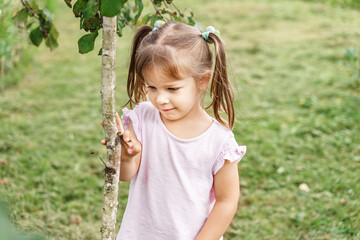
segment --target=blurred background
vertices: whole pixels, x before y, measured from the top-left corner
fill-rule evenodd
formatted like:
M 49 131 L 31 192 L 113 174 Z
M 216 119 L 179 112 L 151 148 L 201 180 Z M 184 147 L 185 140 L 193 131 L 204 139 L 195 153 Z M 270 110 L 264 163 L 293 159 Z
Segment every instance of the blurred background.
M 239 164 L 242 194 L 237 213 L 224 239 L 360 239 L 360 83 L 359 66 L 360 30 L 360 2 L 356 0 L 230 0 L 175 1 L 180 8 L 191 7 L 195 14 L 195 19 L 204 27 L 211 25 L 220 30 L 227 49 L 230 77 L 235 87 L 236 122 L 234 132 L 239 145 L 247 145 L 247 154 Z M 37 233 L 49 239 L 99 239 L 101 226 L 104 166 L 99 157 L 106 160 L 106 152 L 100 141 L 104 135 L 99 122 L 101 118 L 101 58 L 97 55 L 102 43 L 98 37 L 94 52 L 83 55 L 78 54 L 77 41 L 84 33 L 79 27 L 79 22 L 63 1 L 39 0 L 40 6 L 45 6 L 52 12 L 55 24 L 59 32 L 59 47 L 51 53 L 43 44 L 38 48 L 30 46 L 27 34 L 14 26 L 11 18 L 21 7 L 20 1 L 0 0 L 0 199 L 7 204 L 11 221 L 20 229 Z M 126 100 L 125 88 L 132 30 L 125 27 L 123 37 L 117 39 L 117 104 L 119 111 Z M 128 192 L 128 183 L 121 183 L 120 188 L 117 230 L 125 209 Z

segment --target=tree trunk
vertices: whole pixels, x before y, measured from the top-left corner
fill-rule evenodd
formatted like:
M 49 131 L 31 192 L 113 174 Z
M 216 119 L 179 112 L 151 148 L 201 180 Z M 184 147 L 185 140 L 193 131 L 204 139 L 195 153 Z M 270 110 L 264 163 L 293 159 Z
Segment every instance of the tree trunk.
M 116 79 L 115 70 L 116 40 L 116 17 L 111 18 L 103 17 L 103 35 L 102 58 L 102 88 L 101 92 L 102 100 L 102 117 L 104 125 L 105 136 L 107 144 L 107 152 L 108 156 L 105 168 L 104 200 L 103 205 L 103 213 L 102 226 L 100 231 L 102 240 L 115 240 L 115 233 L 116 215 L 118 203 L 118 188 L 120 169 L 120 159 L 121 145 L 117 133 L 118 131 L 115 116 L 115 77 Z

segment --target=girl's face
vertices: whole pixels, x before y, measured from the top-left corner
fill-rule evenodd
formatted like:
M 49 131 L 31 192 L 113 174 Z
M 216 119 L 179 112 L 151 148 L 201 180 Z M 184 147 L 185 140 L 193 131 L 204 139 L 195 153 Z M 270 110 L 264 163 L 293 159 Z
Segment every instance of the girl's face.
M 174 80 L 170 79 L 159 71 L 151 70 L 144 73 L 148 97 L 151 102 L 160 112 L 162 118 L 168 121 L 191 120 L 203 112 L 199 102 L 201 90 L 198 82 L 192 77 L 187 77 L 183 79 Z

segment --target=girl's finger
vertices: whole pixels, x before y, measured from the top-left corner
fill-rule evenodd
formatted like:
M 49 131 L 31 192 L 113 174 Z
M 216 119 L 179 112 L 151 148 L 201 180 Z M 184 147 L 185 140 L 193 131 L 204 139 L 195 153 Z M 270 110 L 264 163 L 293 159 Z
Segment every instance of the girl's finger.
M 130 147 L 132 144 L 131 136 L 129 131 L 127 130 L 128 131 L 124 131 L 124 132 L 121 139 L 123 141 L 121 141 L 123 145 L 127 145 L 125 146 Z
M 133 152 L 133 146 L 130 146 L 127 150 L 129 154 L 132 154 Z
M 124 133 L 124 128 L 120 118 L 117 112 L 116 113 L 116 121 L 118 129 L 118 132 L 123 133 Z
M 104 127 L 103 122 L 103 120 L 101 120 L 100 123 L 102 127 Z
M 139 143 L 137 143 L 133 145 L 132 148 L 133 152 L 139 153 L 141 150 L 141 144 Z
M 106 145 L 106 140 L 104 139 L 102 139 L 101 142 L 102 145 Z

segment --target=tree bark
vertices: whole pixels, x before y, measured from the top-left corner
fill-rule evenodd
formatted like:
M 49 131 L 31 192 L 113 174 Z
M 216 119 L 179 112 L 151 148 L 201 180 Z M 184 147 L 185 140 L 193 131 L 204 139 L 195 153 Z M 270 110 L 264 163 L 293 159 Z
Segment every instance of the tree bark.
M 102 117 L 104 125 L 105 136 L 107 144 L 107 152 L 108 156 L 105 168 L 105 175 L 104 194 L 102 226 L 100 231 L 102 240 L 115 240 L 115 233 L 116 215 L 118 203 L 118 189 L 120 169 L 120 158 L 121 148 L 120 139 L 117 135 L 118 130 L 117 127 L 115 115 L 116 112 L 115 107 L 115 77 L 116 79 L 115 70 L 116 40 L 116 17 L 111 18 L 103 17 L 103 34 L 102 57 L 102 88 L 101 92 L 102 102 Z

